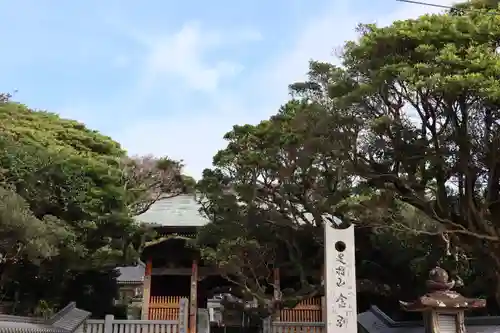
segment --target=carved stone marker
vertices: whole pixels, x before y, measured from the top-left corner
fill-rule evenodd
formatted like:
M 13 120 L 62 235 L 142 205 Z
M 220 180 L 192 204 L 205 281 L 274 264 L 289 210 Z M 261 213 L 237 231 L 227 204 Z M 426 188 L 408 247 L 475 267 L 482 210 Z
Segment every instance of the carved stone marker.
M 355 262 L 354 225 L 341 229 L 342 221 L 334 217 L 334 224 L 325 224 L 325 233 L 324 237 L 325 245 L 325 281 L 326 313 L 326 333 L 339 333 L 343 332 L 356 333 L 357 329 L 356 283 Z
M 486 307 L 486 301 L 483 299 L 469 299 L 456 292 L 451 289 L 457 286 L 457 281 L 449 281 L 448 273 L 440 267 L 436 267 L 430 271 L 429 278 L 426 283 L 428 292 L 413 302 L 400 302 L 403 308 L 407 311 L 423 312 L 425 333 L 466 333 L 464 322 L 464 311 L 470 309 Z

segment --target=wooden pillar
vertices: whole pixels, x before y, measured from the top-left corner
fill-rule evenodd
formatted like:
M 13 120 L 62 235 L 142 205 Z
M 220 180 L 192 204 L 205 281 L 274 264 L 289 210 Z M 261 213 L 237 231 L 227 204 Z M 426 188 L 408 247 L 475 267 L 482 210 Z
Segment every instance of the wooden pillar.
M 141 319 L 146 321 L 149 317 L 149 308 L 151 292 L 151 283 L 152 263 L 152 259 L 148 258 L 146 262 L 145 273 L 143 284 L 143 293 L 142 306 Z
M 273 273 L 273 298 L 275 302 L 277 302 L 281 300 L 280 276 L 280 272 L 279 268 L 274 268 Z M 280 311 L 276 311 L 276 312 L 273 319 L 276 321 L 280 321 Z
M 191 277 L 190 296 L 189 320 L 189 327 L 190 333 L 196 333 L 197 329 L 197 295 L 198 273 L 198 264 L 196 260 L 193 260 L 192 267 Z

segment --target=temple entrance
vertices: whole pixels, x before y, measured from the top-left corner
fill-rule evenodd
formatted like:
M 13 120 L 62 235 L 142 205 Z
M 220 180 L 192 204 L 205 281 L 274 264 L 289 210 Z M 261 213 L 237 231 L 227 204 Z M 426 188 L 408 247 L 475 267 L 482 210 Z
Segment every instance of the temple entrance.
M 148 319 L 153 320 L 178 320 L 180 299 L 189 297 L 190 289 L 190 276 L 162 275 L 152 276 L 151 283 L 151 290 L 152 290 L 150 299 Z

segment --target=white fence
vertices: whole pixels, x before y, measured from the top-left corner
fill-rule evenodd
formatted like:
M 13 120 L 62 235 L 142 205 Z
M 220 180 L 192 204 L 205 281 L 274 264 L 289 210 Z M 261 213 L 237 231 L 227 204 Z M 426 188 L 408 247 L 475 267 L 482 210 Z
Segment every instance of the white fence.
M 84 325 L 84 333 L 183 333 L 179 328 L 179 321 L 149 320 L 116 320 L 112 315 L 108 315 L 104 320 L 96 320 L 88 319 Z
M 287 322 L 271 321 L 270 318 L 264 320 L 263 325 L 263 333 L 326 333 L 325 323 L 321 322 Z
M 97 320 L 89 319 L 85 321 L 83 333 L 185 333 L 188 331 L 182 326 L 182 321 L 148 320 L 117 320 L 111 315 L 107 315 L 104 320 Z M 320 322 L 287 322 L 271 321 L 269 318 L 263 321 L 263 333 L 326 333 L 325 323 Z M 204 330 L 202 328 L 200 332 Z

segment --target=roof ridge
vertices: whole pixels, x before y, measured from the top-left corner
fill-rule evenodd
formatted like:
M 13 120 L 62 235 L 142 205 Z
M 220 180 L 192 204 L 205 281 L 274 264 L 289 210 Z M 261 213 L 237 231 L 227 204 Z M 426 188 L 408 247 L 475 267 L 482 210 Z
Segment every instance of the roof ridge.
M 75 302 L 70 302 L 66 307 L 51 318 L 51 325 L 56 328 L 65 330 L 67 332 L 72 332 L 84 322 L 91 314 L 91 313 L 82 309 L 77 308 Z

